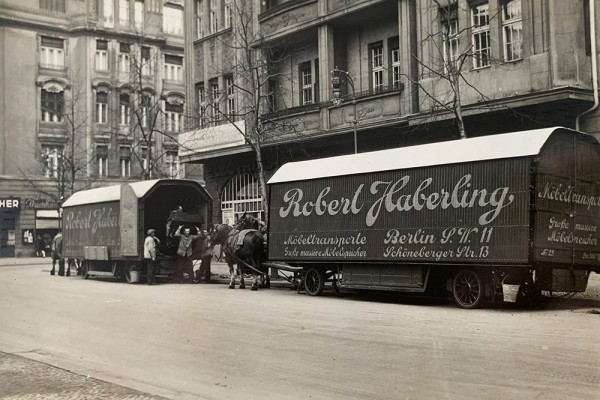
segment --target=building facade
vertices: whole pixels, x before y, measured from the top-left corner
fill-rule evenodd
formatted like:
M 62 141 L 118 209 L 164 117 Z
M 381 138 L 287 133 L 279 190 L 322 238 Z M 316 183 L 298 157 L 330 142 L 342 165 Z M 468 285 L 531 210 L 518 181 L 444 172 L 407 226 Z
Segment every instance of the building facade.
M 600 21 L 591 1 L 527 0 L 259 0 L 243 2 L 232 0 L 188 0 L 186 19 L 187 72 L 190 80 L 186 94 L 198 117 L 195 128 L 183 134 L 182 162 L 203 165 L 206 184 L 215 201 L 214 222 L 234 221 L 245 211 L 264 216 L 256 156 L 252 149 L 252 132 L 261 127 L 261 156 L 267 179 L 283 162 L 373 150 L 553 126 L 567 126 L 600 136 L 600 110 L 592 110 L 595 101 L 592 65 L 600 35 L 591 33 Z M 258 61 L 249 70 L 244 62 L 232 63 L 250 54 Z M 247 110 L 260 107 L 259 118 Z M 247 107 L 249 98 L 256 106 Z M 240 135 L 240 128 L 245 129 L 246 136 Z M 229 114 L 233 106 L 238 113 Z
M 183 128 L 186 103 L 184 73 L 184 1 L 175 0 L 0 0 L 0 62 L 3 73 L 0 83 L 0 208 L 3 220 L 0 230 L 0 257 L 34 255 L 37 237 L 46 242 L 59 230 L 59 206 L 73 191 L 132 180 L 162 177 L 183 177 L 185 172 L 178 162 L 177 134 Z

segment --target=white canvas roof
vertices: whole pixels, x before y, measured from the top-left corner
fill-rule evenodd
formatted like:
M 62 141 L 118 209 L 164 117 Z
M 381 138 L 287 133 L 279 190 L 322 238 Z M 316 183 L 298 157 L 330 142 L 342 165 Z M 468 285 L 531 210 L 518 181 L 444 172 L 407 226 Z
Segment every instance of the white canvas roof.
M 296 181 L 355 174 L 449 164 L 536 155 L 541 149 L 553 132 L 560 128 L 546 128 L 541 129 L 494 135 L 399 148 L 297 162 L 291 162 L 284 165 L 278 170 L 268 182 L 270 184 L 282 182 Z
M 120 199 L 121 188 L 122 184 L 80 191 L 75 193 L 63 203 L 63 207 L 69 207 L 84 204 L 98 203 L 105 202 L 116 201 Z M 160 180 L 156 179 L 155 180 L 151 180 L 129 183 L 137 197 L 141 198 Z

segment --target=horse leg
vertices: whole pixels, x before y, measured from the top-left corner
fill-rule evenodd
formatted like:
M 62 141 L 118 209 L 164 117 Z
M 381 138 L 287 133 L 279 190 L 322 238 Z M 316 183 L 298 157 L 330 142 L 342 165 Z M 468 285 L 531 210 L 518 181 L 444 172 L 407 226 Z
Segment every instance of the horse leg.
M 228 266 L 230 275 L 230 283 L 228 287 L 230 289 L 234 289 L 235 287 L 235 274 L 233 264 L 234 263 L 227 262 Z
M 241 268 L 238 262 L 236 265 L 238 275 L 240 280 L 240 284 L 239 289 L 245 289 L 245 282 Z

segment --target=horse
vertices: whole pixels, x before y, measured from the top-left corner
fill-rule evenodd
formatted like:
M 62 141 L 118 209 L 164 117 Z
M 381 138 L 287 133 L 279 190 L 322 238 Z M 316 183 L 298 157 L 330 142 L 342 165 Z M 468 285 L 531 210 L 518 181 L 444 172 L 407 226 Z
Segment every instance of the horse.
M 245 289 L 245 283 L 242 271 L 244 265 L 252 270 L 253 280 L 251 290 L 257 290 L 259 285 L 257 277 L 260 275 L 261 281 L 261 287 L 270 287 L 270 280 L 266 271 L 262 269 L 261 264 L 266 258 L 264 243 L 264 237 L 259 231 L 252 229 L 239 230 L 228 225 L 224 224 L 216 224 L 211 228 L 210 235 L 212 246 L 220 245 L 229 269 L 230 277 L 229 289 L 235 289 L 235 277 L 234 264 L 237 264 L 237 275 L 239 275 L 240 282 L 239 289 Z
M 237 230 L 250 229 L 258 230 L 261 234 L 266 235 L 267 231 L 265 223 L 261 220 L 245 212 L 240 218 L 235 226 Z

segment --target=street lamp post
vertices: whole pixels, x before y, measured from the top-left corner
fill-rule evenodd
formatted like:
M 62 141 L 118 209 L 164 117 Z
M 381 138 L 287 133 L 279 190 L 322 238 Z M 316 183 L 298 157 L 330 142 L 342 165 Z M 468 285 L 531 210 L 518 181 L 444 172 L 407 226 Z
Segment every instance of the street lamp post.
M 357 113 L 356 94 L 353 80 L 350 74 L 346 71 L 340 70 L 336 67 L 331 73 L 332 81 L 333 97 L 332 101 L 334 105 L 338 106 L 342 104 L 343 100 L 341 96 L 341 85 L 342 79 L 339 75 L 343 75 L 348 83 L 350 84 L 352 91 L 352 100 L 354 115 L 352 122 L 353 126 L 354 142 L 354 153 L 357 154 L 357 123 L 358 125 Z

